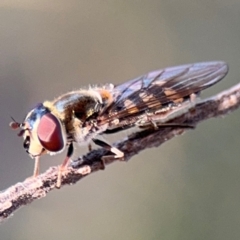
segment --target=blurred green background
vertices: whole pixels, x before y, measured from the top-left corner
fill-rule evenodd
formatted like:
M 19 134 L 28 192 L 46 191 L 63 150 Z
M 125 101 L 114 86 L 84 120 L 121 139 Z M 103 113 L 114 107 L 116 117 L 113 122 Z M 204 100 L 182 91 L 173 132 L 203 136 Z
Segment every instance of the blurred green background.
M 67 1 L 27 0 L 18 1 L 10 0 L 2 0 L 0 4 L 0 132 L 0 189 L 2 190 L 30 176 L 33 170 L 33 162 L 22 149 L 22 141 L 7 127 L 11 116 L 21 121 L 29 109 L 37 103 L 47 99 L 51 99 L 69 90 L 76 89 L 91 83 L 120 83 L 138 76 L 152 70 L 185 63 L 214 60 L 226 60 L 230 66 L 230 72 L 225 80 L 205 92 L 203 96 L 209 96 L 240 82 L 240 0 L 201 0 L 168 0 L 132 1 L 108 0 L 71 0 Z M 13 240 L 72 239 L 110 239 L 145 239 L 178 240 L 207 239 L 240 239 L 240 149 L 239 122 L 240 110 L 224 118 L 214 119 L 201 124 L 196 130 L 187 132 L 184 136 L 178 137 L 158 148 L 147 150 L 136 156 L 128 164 L 120 163 L 111 164 L 106 170 L 92 175 L 75 185 L 51 192 L 47 197 L 22 208 L 10 219 L 0 226 L 1 239 Z M 41 172 L 50 166 L 60 164 L 64 155 L 52 157 L 46 156 L 41 159 Z M 127 136 L 123 132 L 119 138 Z M 86 150 L 80 149 L 82 153 Z

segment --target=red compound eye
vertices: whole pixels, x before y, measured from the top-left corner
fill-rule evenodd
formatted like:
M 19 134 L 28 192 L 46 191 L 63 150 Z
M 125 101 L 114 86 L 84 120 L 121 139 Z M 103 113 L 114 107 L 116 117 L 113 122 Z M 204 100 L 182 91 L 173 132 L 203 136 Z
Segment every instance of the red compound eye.
M 50 113 L 45 113 L 40 120 L 37 130 L 37 134 L 40 142 L 45 149 L 51 152 L 57 152 L 63 149 L 64 147 L 64 141 L 63 134 L 60 121 L 59 121 L 57 117 Z

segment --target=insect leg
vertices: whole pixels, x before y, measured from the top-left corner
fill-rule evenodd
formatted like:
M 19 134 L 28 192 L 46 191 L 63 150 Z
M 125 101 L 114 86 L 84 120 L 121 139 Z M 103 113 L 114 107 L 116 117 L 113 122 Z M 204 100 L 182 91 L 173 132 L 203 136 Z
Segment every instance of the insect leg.
M 161 128 L 177 128 L 190 129 L 194 129 L 195 127 L 194 125 L 182 123 L 163 123 L 153 122 L 148 123 L 150 124 L 146 124 L 138 127 L 142 129 L 147 129 L 151 128 L 155 130 L 157 130 Z
M 196 93 L 192 93 L 189 97 L 189 101 L 187 101 L 183 103 L 179 106 L 173 108 L 165 114 L 163 114 L 157 110 L 154 115 L 163 123 L 165 123 L 172 120 L 185 113 L 187 113 L 193 109 L 195 109 L 194 108 L 198 102 L 198 94 Z M 158 116 L 158 114 L 160 114 L 162 115 L 160 119 Z M 154 116 L 153 117 L 154 119 Z
M 190 102 L 192 103 L 196 103 L 197 99 L 199 95 L 199 93 L 194 93 L 190 94 Z
M 35 162 L 33 174 L 33 177 L 37 177 L 39 174 L 39 168 L 40 170 L 39 162 L 40 158 L 41 157 L 37 156 L 34 158 Z
M 193 125 L 188 124 L 184 123 L 178 123 L 174 122 L 174 119 L 181 115 L 185 113 L 187 113 L 196 106 L 196 101 L 197 95 L 195 94 L 191 94 L 190 98 L 191 98 L 189 102 L 186 102 L 179 106 L 170 110 L 166 113 L 159 112 L 157 111 L 149 113 L 146 113 L 146 115 L 136 123 L 136 127 L 137 126 L 141 128 L 146 128 L 151 127 L 155 129 L 166 127 L 185 128 L 195 128 L 195 126 Z
M 69 163 L 69 162 L 74 150 L 73 145 L 73 143 L 71 142 L 68 147 L 67 155 L 66 156 L 63 162 L 59 167 L 58 171 L 57 182 L 56 187 L 59 188 L 61 187 L 61 181 L 62 175 L 64 171 L 67 167 Z
M 105 141 L 97 139 L 92 139 L 95 144 L 100 146 L 111 152 L 115 154 L 116 155 L 107 155 L 102 157 L 101 160 L 103 165 L 102 168 L 103 170 L 105 167 L 105 163 L 107 163 L 112 160 L 115 159 L 123 160 L 124 156 L 124 153 L 118 149 L 112 146 L 108 143 L 105 142 Z

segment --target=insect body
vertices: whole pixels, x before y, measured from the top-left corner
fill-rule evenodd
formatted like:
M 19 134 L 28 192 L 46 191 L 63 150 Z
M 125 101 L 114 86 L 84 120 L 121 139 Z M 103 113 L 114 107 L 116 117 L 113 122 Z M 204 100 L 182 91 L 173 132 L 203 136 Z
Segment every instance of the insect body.
M 61 177 L 62 173 L 68 164 L 69 160 L 73 153 L 73 143 L 82 144 L 88 143 L 92 140 L 97 144 L 107 148 L 113 153 L 115 158 L 123 158 L 124 154 L 119 150 L 96 138 L 99 134 L 116 132 L 120 130 L 135 126 L 143 127 L 156 125 L 148 116 L 158 114 L 167 115 L 169 111 L 182 105 L 194 95 L 211 86 L 219 81 L 227 74 L 228 68 L 226 63 L 218 61 L 216 62 L 206 62 L 172 67 L 149 73 L 140 77 L 116 86 L 112 84 L 107 84 L 100 87 L 96 87 L 69 92 L 59 97 L 52 101 L 46 101 L 39 104 L 28 113 L 23 123 L 12 122 L 10 125 L 13 129 L 22 128 L 18 136 L 23 136 L 24 141 L 23 146 L 27 152 L 35 161 L 34 176 L 38 175 L 39 169 L 39 157 L 46 153 L 52 155 L 62 152 L 67 147 L 68 149 L 66 157 L 59 169 L 57 186 L 61 186 Z M 180 123 L 174 123 L 169 125 L 179 127 Z

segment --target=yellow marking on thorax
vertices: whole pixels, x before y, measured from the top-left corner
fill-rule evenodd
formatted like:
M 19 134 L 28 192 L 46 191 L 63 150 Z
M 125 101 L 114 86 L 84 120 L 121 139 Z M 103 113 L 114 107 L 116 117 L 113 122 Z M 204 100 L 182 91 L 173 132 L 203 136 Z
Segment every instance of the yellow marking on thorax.
M 62 119 L 64 118 L 63 114 L 60 113 L 53 104 L 53 102 L 49 101 L 44 101 L 43 104 L 45 107 L 49 109 L 52 114 L 53 114 L 58 118 Z

